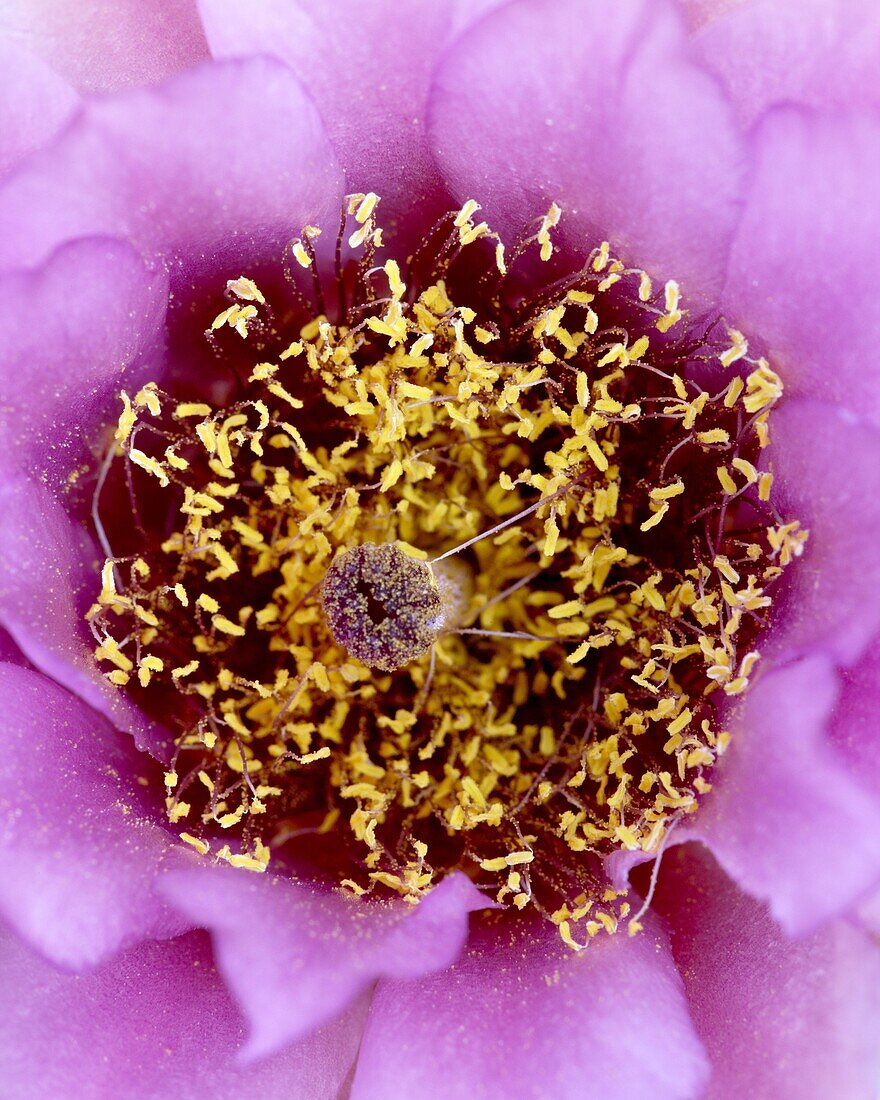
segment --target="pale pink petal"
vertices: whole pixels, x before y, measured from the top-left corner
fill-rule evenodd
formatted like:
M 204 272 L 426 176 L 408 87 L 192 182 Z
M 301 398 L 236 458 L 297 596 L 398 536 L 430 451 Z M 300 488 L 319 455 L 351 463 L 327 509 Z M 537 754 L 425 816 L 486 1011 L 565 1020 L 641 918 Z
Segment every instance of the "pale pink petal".
M 45 144 L 59 131 L 75 110 L 78 98 L 73 89 L 43 61 L 21 45 L 0 35 L 0 69 L 3 73 L 4 94 L 0 102 L 0 181 L 6 176 L 28 155 Z
M 94 462 L 93 450 L 122 407 L 117 398 L 123 387 L 134 393 L 145 381 L 162 378 L 168 281 L 165 271 L 149 267 L 130 244 L 110 238 L 86 238 L 64 244 L 34 270 L 4 272 L 0 279 L 0 295 L 15 324 L 9 327 L 0 354 L 3 399 L 0 408 L 0 427 L 9 446 L 0 457 L 0 470 L 15 465 L 59 493 L 69 491 L 69 477 L 82 462 Z
M 26 666 L 28 662 L 10 634 L 0 626 L 0 662 L 18 664 L 16 665 Z
M 236 0 L 198 0 L 211 51 L 218 58 L 261 52 L 276 55 L 294 70 L 312 94 L 346 173 L 346 188 L 352 192 L 374 191 L 381 195 L 380 219 L 390 235 L 402 233 L 406 241 L 426 230 L 450 204 L 427 143 L 425 117 L 430 79 L 437 58 L 450 39 L 502 0 L 434 0 L 429 4 L 344 0 L 263 0 L 242 19 Z
M 712 80 L 689 60 L 686 34 L 674 7 L 660 0 L 622 0 L 612 5 L 599 0 L 526 0 L 500 8 L 455 42 L 440 64 L 431 94 L 430 141 L 447 182 L 458 199 L 474 198 L 483 204 L 489 223 L 511 235 L 556 201 L 565 211 L 559 235 L 581 254 L 606 237 L 627 261 L 679 280 L 692 301 L 711 296 L 720 285 L 728 242 L 736 220 L 742 152 L 729 108 Z
M 94 600 L 103 553 L 85 527 L 91 499 L 87 489 L 80 494 L 79 515 L 73 519 L 71 483 L 83 465 L 97 466 L 96 447 L 103 446 L 102 433 L 119 412 L 118 392 L 123 386 L 133 392 L 147 379 L 161 377 L 168 278 L 149 268 L 131 246 L 121 241 L 93 237 L 64 244 L 37 270 L 7 273 L 0 281 L 4 303 L 17 322 L 9 327 L 1 352 L 3 385 L 0 427 L 9 446 L 0 453 L 0 621 L 34 663 L 116 721 L 120 728 L 135 732 L 139 743 L 158 753 L 164 738 L 123 695 L 104 680 L 91 656 L 94 645 L 83 615 Z
M 212 931 L 219 968 L 251 1023 L 247 1052 L 250 1057 L 262 1056 L 333 1018 L 382 975 L 412 977 L 445 968 L 456 959 L 466 940 L 468 912 L 492 905 L 462 874 L 446 878 L 414 911 L 402 902 L 364 902 L 312 883 L 214 867 L 168 871 L 161 888 L 182 914 Z
M 73 1096 L 94 1100 L 126 1097 L 135 1100 L 204 1100 L 208 1097 L 256 1097 L 262 1100 L 336 1100 L 356 1055 L 365 1007 L 364 1002 L 310 1037 L 255 1065 L 241 1066 L 238 1054 L 244 1035 L 244 1023 L 215 968 L 207 935 L 195 932 L 170 942 L 149 942 L 131 949 L 87 975 L 72 975 L 56 970 L 6 932 L 0 934 L 0 1011 L 3 1021 L 3 1041 L 0 1045 L 0 1074 L 4 1096 L 12 1100 L 43 1100 Z
M 246 264 L 252 274 L 263 260 L 278 266 L 284 245 L 308 223 L 335 224 L 341 196 L 341 175 L 317 113 L 293 73 L 274 59 L 261 58 L 205 65 L 156 86 L 89 102 L 52 146 L 38 154 L 0 192 L 0 258 L 6 265 L 32 266 L 63 242 L 77 237 L 100 234 L 124 237 L 150 257 L 159 256 L 168 264 L 173 289 L 192 295 L 194 281 L 209 274 L 220 288 Z
M 679 0 L 679 5 L 682 11 L 687 27 L 693 32 L 710 22 L 722 16 L 740 4 L 750 2 L 750 0 Z
M 841 759 L 859 781 L 880 799 L 880 722 L 877 717 L 880 712 L 880 637 L 874 636 L 856 663 L 841 673 L 841 693 L 829 727 L 829 736 Z
M 79 700 L 40 674 L 12 664 L 1 664 L 0 689 L 4 704 L 0 777 L 0 911 L 33 946 L 59 964 L 72 967 L 91 966 L 139 939 L 175 935 L 190 925 L 153 890 L 158 868 L 176 838 L 155 821 L 162 809 L 145 795 L 137 777 L 149 777 L 153 791 L 161 789 L 161 777 L 154 774 L 156 765 L 136 752 L 130 741 Z
M 107 717 L 120 729 L 132 734 L 138 747 L 166 760 L 171 736 L 150 719 L 123 693 L 106 681 L 92 656 L 95 643 L 88 630 L 84 615 L 94 600 L 100 577 L 100 554 L 83 529 L 44 486 L 15 471 L 4 471 L 0 483 L 0 622 L 31 662 Z
M 476 919 L 466 954 L 450 969 L 432 976 L 410 981 L 382 980 L 374 994 L 352 1089 L 352 1100 L 379 1100 L 391 1096 L 420 1096 L 431 1081 L 445 1100 L 491 1100 L 498 1097 L 604 1100 L 608 1097 L 650 1097 L 654 1100 L 682 1100 L 699 1096 L 707 1075 L 706 1058 L 691 1024 L 668 944 L 654 926 L 632 940 L 625 934 L 597 936 L 581 955 L 563 945 L 555 928 L 543 922 L 505 915 Z
M 880 948 L 866 936 L 839 922 L 805 939 L 792 941 L 769 916 L 765 907 L 739 891 L 705 852 L 690 844 L 666 855 L 654 906 L 670 924 L 672 949 L 684 982 L 694 1024 L 710 1055 L 713 1072 L 706 1100 L 752 1097 L 771 1100 L 874 1100 L 880 1069 Z
M 194 0 L 4 0 L 0 24 L 0 33 L 14 44 L 21 44 L 38 54 L 75 87 L 85 92 L 109 92 L 125 86 L 152 83 L 204 60 L 208 55 Z
M 740 708 L 725 721 L 733 740 L 713 777 L 714 788 L 697 816 L 679 829 L 682 836 L 697 837 L 707 844 L 729 875 L 747 892 L 768 902 L 771 913 L 791 935 L 803 935 L 852 907 L 880 878 L 880 797 L 871 794 L 844 764 L 842 757 L 825 733 L 838 698 L 840 682 L 829 659 L 816 655 L 762 676 L 744 697 Z
M 753 136 L 752 169 L 745 189 L 745 203 L 732 248 L 722 304 L 727 316 L 769 354 L 790 392 L 842 404 L 864 419 L 880 423 L 880 373 L 876 365 L 880 336 L 880 308 L 875 279 L 876 258 L 880 251 L 880 207 L 873 197 L 880 192 L 880 119 L 852 113 L 821 113 L 782 107 L 766 116 Z
M 751 124 L 773 105 L 795 103 L 823 108 L 839 106 L 844 108 L 880 106 L 880 74 L 876 65 L 880 51 L 880 11 L 876 4 L 857 0 L 798 0 L 797 4 L 772 0 L 753 0 L 728 5 L 719 12 L 699 11 L 700 22 L 704 24 L 694 37 L 694 47 L 704 66 L 722 81 L 744 127 Z
M 803 556 L 795 560 L 785 578 L 771 621 L 771 629 L 758 643 L 767 661 L 785 659 L 793 654 L 823 650 L 845 665 L 855 660 L 880 627 L 880 451 L 880 429 L 860 421 L 846 411 L 816 400 L 786 402 L 771 417 L 771 444 L 767 454 L 775 474 L 774 495 L 785 522 L 797 520 L 810 532 Z

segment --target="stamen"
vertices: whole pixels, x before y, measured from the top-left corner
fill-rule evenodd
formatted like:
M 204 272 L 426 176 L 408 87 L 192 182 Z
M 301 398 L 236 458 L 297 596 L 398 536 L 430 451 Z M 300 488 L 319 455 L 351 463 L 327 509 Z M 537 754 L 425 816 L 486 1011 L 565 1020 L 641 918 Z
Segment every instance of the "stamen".
M 442 561 L 519 522 L 539 509 L 565 493 L 578 482 L 573 482 L 548 497 L 538 501 L 511 517 L 497 524 L 493 527 L 463 542 L 431 560 L 430 564 L 435 565 Z
M 697 810 L 730 736 L 720 727 L 715 701 L 746 692 L 760 662 L 759 636 L 783 572 L 802 554 L 808 532 L 776 508 L 764 454 L 783 381 L 742 335 L 719 321 L 691 320 L 677 282 L 660 286 L 599 243 L 576 273 L 537 287 L 529 253 L 549 261 L 561 212 L 555 204 L 506 252 L 472 200 L 440 220 L 408 263 L 374 258 L 381 243 L 376 194 L 350 195 L 341 213 L 331 287 L 313 246 L 318 230 L 308 225 L 284 253 L 285 303 L 242 273 L 227 281 L 207 340 L 235 380 L 238 397 L 224 407 L 148 387 L 122 399 L 122 412 L 96 474 L 91 517 L 106 560 L 88 620 L 106 678 L 158 717 L 178 723 L 163 798 L 184 845 L 251 873 L 266 871 L 271 853 L 307 835 L 327 840 L 308 849 L 355 895 L 389 890 L 412 904 L 446 874 L 463 869 L 501 904 L 540 911 L 575 951 L 627 921 L 631 903 L 607 884 L 602 860 L 619 849 L 660 856 L 675 823 Z M 128 490 L 133 524 L 101 505 Z

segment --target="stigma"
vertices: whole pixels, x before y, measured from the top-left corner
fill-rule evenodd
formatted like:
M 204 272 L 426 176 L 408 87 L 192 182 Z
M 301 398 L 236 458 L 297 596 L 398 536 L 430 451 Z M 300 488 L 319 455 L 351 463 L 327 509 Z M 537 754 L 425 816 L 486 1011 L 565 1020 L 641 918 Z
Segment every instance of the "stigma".
M 321 603 L 328 626 L 335 641 L 366 666 L 385 671 L 394 671 L 425 655 L 437 639 L 444 622 L 444 612 L 440 594 L 430 565 L 409 555 L 396 543 L 382 545 L 363 543 L 345 551 L 335 559 L 325 575 L 321 588 Z

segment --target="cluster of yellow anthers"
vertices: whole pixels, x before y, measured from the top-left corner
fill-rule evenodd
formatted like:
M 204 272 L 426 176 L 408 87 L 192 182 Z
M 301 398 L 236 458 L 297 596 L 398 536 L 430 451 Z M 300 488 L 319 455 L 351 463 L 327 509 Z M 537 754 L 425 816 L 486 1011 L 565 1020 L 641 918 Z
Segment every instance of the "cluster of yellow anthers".
M 263 292 L 244 276 L 228 283 L 229 306 L 214 320 L 213 338 L 279 340 L 275 355 L 253 354 L 244 395 L 225 408 L 177 400 L 150 384 L 124 401 L 114 442 L 140 495 L 160 495 L 179 517 L 141 555 L 107 560 L 90 620 L 108 680 L 178 712 L 182 728 L 166 782 L 168 814 L 196 850 L 252 870 L 265 870 L 271 849 L 305 831 L 348 852 L 346 887 L 358 895 L 382 886 L 413 902 L 455 866 L 518 908 L 534 905 L 558 924 L 563 939 L 575 948 L 629 916 L 629 903 L 602 882 L 600 858 L 616 848 L 657 852 L 672 821 L 694 810 L 729 736 L 716 726 L 713 692 L 734 696 L 745 690 L 760 655 L 749 647 L 772 602 L 767 590 L 803 545 L 806 532 L 778 516 L 770 503 L 772 475 L 757 468 L 782 382 L 735 330 L 701 351 L 675 332 L 685 317 L 674 281 L 655 292 L 648 274 L 613 259 L 605 242 L 591 253 L 583 269 L 515 306 L 504 306 L 505 251 L 470 202 L 449 221 L 441 272 L 475 242 L 491 284 L 484 316 L 451 298 L 450 277 L 408 287 L 395 260 L 363 270 L 343 324 L 317 315 L 292 340 L 275 331 Z M 334 640 L 319 597 L 328 570 L 348 549 L 392 542 L 418 561 L 457 561 L 457 606 L 429 650 L 393 672 L 365 666 Z M 380 247 L 373 194 L 350 198 L 353 250 Z M 533 244 L 547 261 L 560 208 L 553 206 L 508 263 Z M 301 267 L 316 269 L 310 226 L 291 251 Z M 236 842 L 212 851 L 215 837 L 234 829 Z M 715 394 L 697 380 L 722 376 Z

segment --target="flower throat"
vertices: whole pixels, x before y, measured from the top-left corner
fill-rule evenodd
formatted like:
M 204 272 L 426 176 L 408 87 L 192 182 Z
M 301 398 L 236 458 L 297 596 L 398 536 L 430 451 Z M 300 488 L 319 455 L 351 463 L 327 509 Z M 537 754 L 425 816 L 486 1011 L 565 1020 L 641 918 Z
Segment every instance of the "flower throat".
M 689 320 L 674 281 L 656 290 L 648 274 L 614 259 L 603 242 L 575 273 L 549 280 L 558 206 L 528 229 L 508 254 L 470 201 L 436 225 L 403 272 L 396 260 L 377 261 L 376 195 L 351 195 L 343 211 L 333 278 L 322 275 L 312 226 L 286 249 L 287 288 L 274 300 L 246 276 L 231 280 L 207 338 L 237 378 L 238 392 L 222 403 L 183 400 L 150 384 L 128 396 L 97 485 L 93 512 L 106 556 L 100 594 L 87 615 L 106 677 L 174 731 L 174 748 L 165 778 L 168 817 L 198 853 L 254 872 L 294 862 L 358 895 L 392 893 L 414 903 L 446 874 L 461 869 L 500 903 L 540 910 L 575 948 L 603 929 L 640 927 L 625 895 L 609 888 L 602 860 L 617 849 L 657 853 L 674 822 L 696 810 L 729 736 L 719 726 L 717 702 L 745 691 L 760 656 L 754 647 L 782 571 L 802 550 L 807 533 L 777 512 L 763 454 L 783 384 L 765 360 L 751 358 L 746 338 L 714 319 Z M 101 495 L 115 477 L 126 484 L 139 519 L 134 532 L 109 530 L 102 521 Z

